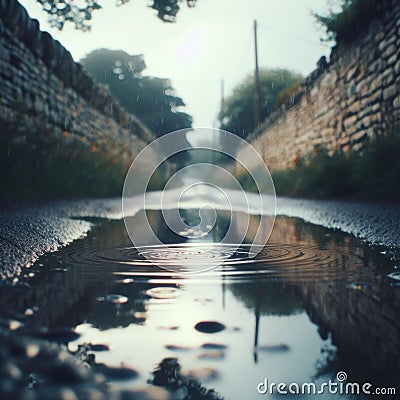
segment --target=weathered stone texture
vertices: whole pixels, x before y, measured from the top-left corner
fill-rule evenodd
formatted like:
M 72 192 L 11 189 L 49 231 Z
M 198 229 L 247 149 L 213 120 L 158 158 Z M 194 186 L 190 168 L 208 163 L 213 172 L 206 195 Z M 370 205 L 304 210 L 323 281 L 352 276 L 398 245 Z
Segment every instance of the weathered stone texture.
M 111 96 L 106 87 L 95 84 L 78 63 L 74 62 L 70 53 L 48 33 L 40 31 L 38 22 L 30 18 L 24 8 L 16 0 L 5 0 L 0 3 L 0 134 L 2 123 L 14 122 L 16 115 L 24 115 L 20 122 L 25 124 L 25 130 L 29 129 L 29 124 L 36 125 L 38 120 L 54 127 L 55 137 L 66 136 L 78 139 L 83 145 L 90 146 L 97 151 L 103 151 L 108 156 L 115 156 L 129 164 L 135 156 L 153 137 L 152 133 L 134 116 L 126 112 L 120 104 Z
M 252 143 L 261 154 L 271 171 L 288 169 L 301 157 L 310 154 L 318 147 L 325 147 L 330 154 L 339 151 L 348 151 L 352 149 L 360 149 L 367 140 L 372 140 L 379 135 L 383 135 L 393 132 L 400 133 L 400 54 L 399 50 L 400 38 L 400 3 L 393 1 L 393 11 L 387 13 L 379 20 L 372 21 L 366 34 L 350 45 L 339 45 L 332 50 L 329 64 L 326 69 L 318 69 L 305 79 L 305 83 L 295 97 L 295 101 L 284 105 L 266 120 L 251 138 Z

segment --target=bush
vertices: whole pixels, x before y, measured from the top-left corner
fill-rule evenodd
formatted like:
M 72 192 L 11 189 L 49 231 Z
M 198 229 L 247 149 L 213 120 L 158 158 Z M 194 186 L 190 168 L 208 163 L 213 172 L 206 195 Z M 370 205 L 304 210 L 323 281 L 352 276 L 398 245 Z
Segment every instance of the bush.
M 400 200 L 400 161 L 399 157 L 400 149 L 400 137 L 392 135 L 385 137 L 379 137 L 373 142 L 366 143 L 361 151 L 352 151 L 348 153 L 338 152 L 330 157 L 325 149 L 318 149 L 309 156 L 299 160 L 298 164 L 290 169 L 273 173 L 273 177 L 277 194 L 285 196 L 293 196 L 323 198 L 332 198 L 343 197 L 356 199 L 379 200 L 391 200 L 396 201 Z
M 77 139 L 72 139 L 66 132 L 64 137 L 57 137 L 52 127 L 43 124 L 31 127 L 29 132 L 9 123 L 2 123 L 2 130 L 0 138 L 0 167 L 2 171 L 0 182 L 1 187 L 0 200 L 9 201 L 13 199 L 26 200 L 87 197 L 91 196 L 102 197 L 120 195 L 125 175 L 125 167 L 119 160 L 113 159 L 97 151 L 95 147 L 83 143 Z
M 343 0 L 342 3 L 341 11 L 337 13 L 332 12 L 325 16 L 314 14 L 318 22 L 326 29 L 327 35 L 327 40 L 335 40 L 339 42 L 347 43 L 352 41 L 368 28 L 370 21 L 374 18 L 383 14 L 384 10 L 391 6 L 390 0 L 383 0 L 379 1 L 375 0 Z

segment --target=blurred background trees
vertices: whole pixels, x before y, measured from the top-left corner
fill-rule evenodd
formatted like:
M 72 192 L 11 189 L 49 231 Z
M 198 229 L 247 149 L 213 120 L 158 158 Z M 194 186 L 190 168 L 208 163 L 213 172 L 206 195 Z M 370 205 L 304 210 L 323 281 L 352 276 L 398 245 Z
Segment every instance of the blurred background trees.
M 255 128 L 255 81 L 254 74 L 251 73 L 240 83 L 234 88 L 232 92 L 224 101 L 224 109 L 220 110 L 219 117 L 222 129 L 232 132 L 245 139 Z M 298 89 L 299 85 L 303 80 L 303 77 L 299 74 L 289 70 L 280 68 L 274 69 L 261 68 L 259 76 L 261 91 L 261 121 L 271 114 L 277 107 L 285 101 L 284 97 L 288 98 Z
M 139 55 L 130 55 L 123 51 L 119 50 L 98 49 L 91 52 L 80 62 L 89 74 L 96 82 L 107 85 L 112 95 L 119 100 L 126 110 L 139 118 L 157 136 L 179 129 L 190 128 L 192 124 L 192 117 L 180 109 L 185 106 L 184 100 L 176 95 L 169 79 L 141 75 L 146 66 L 143 57 Z

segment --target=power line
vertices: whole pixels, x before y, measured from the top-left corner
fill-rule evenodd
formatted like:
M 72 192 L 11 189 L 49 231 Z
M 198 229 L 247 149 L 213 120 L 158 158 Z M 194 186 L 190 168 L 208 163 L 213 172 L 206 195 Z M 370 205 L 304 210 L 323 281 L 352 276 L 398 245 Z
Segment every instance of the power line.
M 275 29 L 262 24 L 257 25 L 266 31 L 272 32 L 278 35 L 286 37 L 296 41 L 305 43 L 306 44 L 314 46 L 330 48 L 331 46 L 328 45 L 321 42 L 319 43 L 314 42 L 300 37 L 289 34 Z

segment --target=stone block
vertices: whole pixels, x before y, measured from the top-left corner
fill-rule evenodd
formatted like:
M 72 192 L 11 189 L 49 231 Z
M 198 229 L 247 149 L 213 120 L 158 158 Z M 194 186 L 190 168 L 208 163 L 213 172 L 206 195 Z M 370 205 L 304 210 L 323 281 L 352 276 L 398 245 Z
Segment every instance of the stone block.
M 344 126 L 346 130 L 348 129 L 355 124 L 357 120 L 357 116 L 355 115 L 348 117 L 344 119 Z
M 398 58 L 398 54 L 394 54 L 388 59 L 387 63 L 390 67 L 391 66 L 396 63 L 396 62 Z
M 382 56 L 387 59 L 394 54 L 397 54 L 397 49 L 396 45 L 392 43 L 387 48 L 383 53 Z
M 394 67 L 394 71 L 398 76 L 400 73 L 400 58 L 396 63 Z
M 392 104 L 395 109 L 396 109 L 400 108 L 400 96 L 398 96 L 393 100 Z
M 392 85 L 383 90 L 383 99 L 386 100 L 390 99 L 396 95 L 398 91 L 397 92 L 397 87 L 396 85 Z

